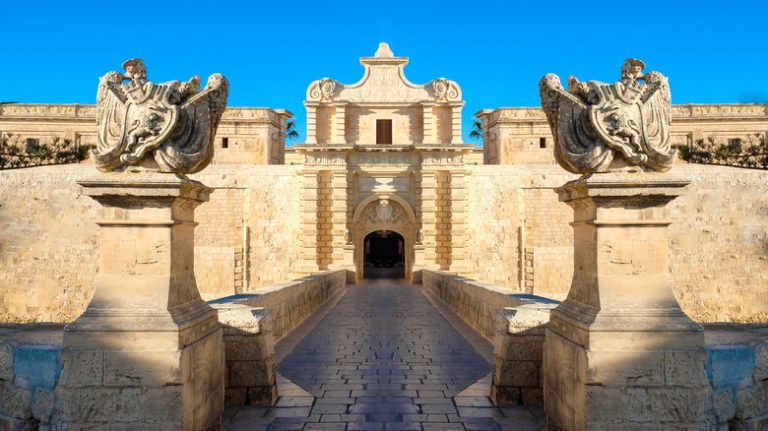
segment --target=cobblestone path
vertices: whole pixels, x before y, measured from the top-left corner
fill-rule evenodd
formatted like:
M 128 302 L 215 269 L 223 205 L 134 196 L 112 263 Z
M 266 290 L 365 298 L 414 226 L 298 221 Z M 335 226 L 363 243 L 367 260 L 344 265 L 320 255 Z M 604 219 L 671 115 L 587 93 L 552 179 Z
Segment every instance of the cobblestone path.
M 283 349 L 294 347 L 287 355 L 278 354 L 278 372 L 281 376 L 279 387 L 280 397 L 276 406 L 271 408 L 247 407 L 228 409 L 225 415 L 225 430 L 505 430 L 528 431 L 544 429 L 540 409 L 492 407 L 488 396 L 490 385 L 490 345 L 449 312 L 440 312 L 418 287 L 385 279 L 348 287 L 348 291 L 331 310 L 318 321 L 305 323 L 281 342 Z

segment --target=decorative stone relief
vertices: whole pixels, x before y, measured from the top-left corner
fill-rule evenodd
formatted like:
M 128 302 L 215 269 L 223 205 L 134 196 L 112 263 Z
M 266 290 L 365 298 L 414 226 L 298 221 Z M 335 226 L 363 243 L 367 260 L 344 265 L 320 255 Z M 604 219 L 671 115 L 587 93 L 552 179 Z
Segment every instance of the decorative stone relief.
M 434 97 L 436 101 L 442 102 L 450 100 L 460 100 L 460 93 L 457 85 L 454 83 L 442 77 L 435 80 L 431 82 Z
M 147 170 L 183 174 L 199 172 L 209 164 L 214 152 L 213 139 L 225 108 L 228 94 L 228 82 L 224 76 L 216 73 L 209 78 L 205 89 L 200 90 L 200 78 L 196 76 L 186 82 L 172 81 L 157 85 L 147 80 L 146 67 L 141 59 L 135 58 L 127 61 L 123 64 L 126 74 L 114 71 L 108 73 L 100 79 L 97 97 L 98 146 L 93 152 L 96 167 L 104 172 L 125 170 L 128 166 L 139 166 Z
M 570 172 L 583 174 L 621 170 L 629 166 L 636 166 L 644 170 L 667 171 L 673 164 L 675 153 L 670 144 L 671 98 L 667 78 L 658 72 L 641 73 L 645 66 L 641 60 L 627 58 L 621 70 L 621 79 L 613 84 L 591 81 L 581 82 L 573 76 L 568 78 L 568 91 L 564 90 L 557 75 L 549 74 L 543 77 L 539 84 L 542 107 L 547 117 L 555 142 L 555 158 L 562 167 Z
M 404 226 L 407 222 L 408 217 L 401 205 L 396 202 L 392 201 L 386 196 L 382 196 L 379 200 L 370 204 L 366 207 L 362 216 L 362 221 L 365 226 L 371 226 L 381 228 L 395 228 L 399 226 Z

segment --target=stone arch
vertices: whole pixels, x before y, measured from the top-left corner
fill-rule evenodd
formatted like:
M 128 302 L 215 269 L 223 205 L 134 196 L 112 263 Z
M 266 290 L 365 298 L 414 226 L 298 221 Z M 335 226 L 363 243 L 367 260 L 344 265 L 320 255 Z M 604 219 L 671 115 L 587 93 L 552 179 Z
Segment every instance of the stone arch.
M 363 277 L 364 238 L 370 233 L 381 230 L 387 230 L 395 232 L 403 237 L 405 246 L 405 277 L 407 281 L 412 281 L 412 270 L 414 262 L 414 247 L 417 237 L 415 213 L 407 201 L 397 196 L 386 194 L 375 194 L 364 199 L 356 208 L 353 214 L 352 233 L 352 242 L 354 246 L 354 259 L 357 281 L 361 281 Z

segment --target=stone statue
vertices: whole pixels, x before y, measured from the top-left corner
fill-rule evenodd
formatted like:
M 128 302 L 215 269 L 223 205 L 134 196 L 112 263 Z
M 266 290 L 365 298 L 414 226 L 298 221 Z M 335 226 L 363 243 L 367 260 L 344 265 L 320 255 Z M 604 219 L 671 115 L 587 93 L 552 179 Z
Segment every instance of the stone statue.
M 146 170 L 183 174 L 199 172 L 211 162 L 214 150 L 213 139 L 226 105 L 228 94 L 228 82 L 224 76 L 216 73 L 209 78 L 205 89 L 200 90 L 200 78 L 196 76 L 186 82 L 174 81 L 158 84 L 148 81 L 146 67 L 141 59 L 135 58 L 122 63 L 126 73 L 109 72 L 100 79 L 97 97 L 98 146 L 93 152 L 96 167 L 103 172 L 121 171 L 130 166 L 140 166 Z
M 645 66 L 642 61 L 630 58 L 626 60 L 621 70 L 621 79 L 613 85 L 595 81 L 581 82 L 573 76 L 568 78 L 568 91 L 564 90 L 557 75 L 547 74 L 539 83 L 541 101 L 555 140 L 555 157 L 559 164 L 569 172 L 584 174 L 621 170 L 634 165 L 644 170 L 665 171 L 670 169 L 676 155 L 670 144 L 671 98 L 667 78 L 657 72 L 641 73 Z

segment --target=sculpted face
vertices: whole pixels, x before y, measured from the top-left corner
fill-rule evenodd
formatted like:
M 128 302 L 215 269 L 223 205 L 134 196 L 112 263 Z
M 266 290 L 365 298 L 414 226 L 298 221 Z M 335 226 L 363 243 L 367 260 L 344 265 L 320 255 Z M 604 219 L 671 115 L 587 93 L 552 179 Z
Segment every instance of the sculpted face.
M 627 60 L 624 64 L 621 71 L 621 78 L 626 79 L 637 80 L 643 76 L 642 72 L 643 68 L 643 65 Z

